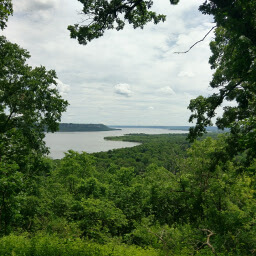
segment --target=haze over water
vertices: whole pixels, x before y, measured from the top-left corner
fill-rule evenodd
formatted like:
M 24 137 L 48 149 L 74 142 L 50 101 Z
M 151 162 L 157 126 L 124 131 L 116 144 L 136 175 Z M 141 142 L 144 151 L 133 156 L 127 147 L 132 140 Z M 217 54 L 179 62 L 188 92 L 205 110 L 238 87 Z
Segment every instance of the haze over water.
M 157 134 L 162 134 L 187 133 L 186 131 L 178 130 L 172 130 L 153 128 L 122 128 L 122 130 L 107 131 L 93 132 L 67 132 L 47 133 L 45 138 L 46 144 L 50 149 L 50 153 L 49 156 L 54 159 L 59 159 L 64 157 L 64 153 L 71 149 L 75 151 L 91 153 L 111 150 L 120 148 L 131 147 L 139 145 L 139 143 L 119 141 L 112 141 L 104 140 L 104 137 L 111 136 L 121 136 L 125 134 L 134 133 Z

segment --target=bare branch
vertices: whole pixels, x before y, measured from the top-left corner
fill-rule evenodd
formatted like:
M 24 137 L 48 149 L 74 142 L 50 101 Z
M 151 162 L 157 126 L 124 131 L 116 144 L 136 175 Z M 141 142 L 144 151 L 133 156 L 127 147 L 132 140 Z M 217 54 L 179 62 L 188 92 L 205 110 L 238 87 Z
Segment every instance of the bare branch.
M 166 256 L 167 255 L 169 255 L 168 252 L 170 249 L 167 243 L 167 240 L 166 242 L 164 238 L 163 240 L 163 238 L 165 231 L 166 230 L 162 230 L 161 235 L 158 234 L 150 230 L 151 229 L 146 226 L 144 226 L 147 230 L 148 232 L 154 235 L 162 242 L 164 247 L 167 252 Z M 171 238 L 170 239 L 171 241 Z
M 201 42 L 205 40 L 205 39 L 210 33 L 213 29 L 217 27 L 218 26 L 213 26 L 205 35 L 202 39 L 193 44 L 187 51 L 181 52 L 173 52 L 176 54 L 183 54 L 187 53 L 196 45 Z
M 208 233 L 207 237 L 207 241 L 200 246 L 197 250 L 198 251 L 206 246 L 207 246 L 211 249 L 213 254 L 216 255 L 217 255 L 217 254 L 214 248 L 210 243 L 210 237 L 214 235 L 214 234 L 211 230 L 205 229 L 201 229 L 202 231 Z

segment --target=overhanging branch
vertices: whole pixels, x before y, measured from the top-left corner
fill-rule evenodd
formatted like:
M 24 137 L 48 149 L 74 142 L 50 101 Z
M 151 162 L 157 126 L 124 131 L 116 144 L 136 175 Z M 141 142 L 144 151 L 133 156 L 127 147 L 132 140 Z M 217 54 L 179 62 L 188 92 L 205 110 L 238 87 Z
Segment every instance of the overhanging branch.
M 205 39 L 210 33 L 213 29 L 217 27 L 216 25 L 210 29 L 205 35 L 202 39 L 193 44 L 187 51 L 181 52 L 173 52 L 176 54 L 183 54 L 187 53 L 196 45 L 201 42 L 205 40 Z

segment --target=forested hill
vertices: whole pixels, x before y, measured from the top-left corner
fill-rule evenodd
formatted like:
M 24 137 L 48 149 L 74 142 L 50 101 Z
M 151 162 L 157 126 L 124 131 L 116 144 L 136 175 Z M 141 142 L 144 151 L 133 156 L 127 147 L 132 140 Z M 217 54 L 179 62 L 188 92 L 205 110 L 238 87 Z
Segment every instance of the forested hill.
M 74 132 L 91 131 L 103 131 L 120 130 L 118 129 L 111 128 L 103 124 L 83 124 L 65 123 L 60 123 L 59 126 L 59 132 Z

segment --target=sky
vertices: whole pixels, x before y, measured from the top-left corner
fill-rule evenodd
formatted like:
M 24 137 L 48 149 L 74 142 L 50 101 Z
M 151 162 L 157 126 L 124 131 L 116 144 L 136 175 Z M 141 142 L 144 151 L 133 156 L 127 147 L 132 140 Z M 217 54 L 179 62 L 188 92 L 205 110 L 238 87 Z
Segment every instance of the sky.
M 213 73 L 208 62 L 210 55 L 209 43 L 213 37 L 213 33 L 186 54 L 175 54 L 174 52 L 186 50 L 197 41 L 203 38 L 213 25 L 212 17 L 203 15 L 197 9 L 204 0 L 181 0 L 179 5 L 171 6 L 169 0 L 154 0 L 153 10 L 159 13 L 167 15 L 167 20 L 157 25 L 150 23 L 142 29 L 134 29 L 128 24 L 123 31 L 108 30 L 103 37 L 94 40 L 85 46 L 80 44 L 74 39 L 70 39 L 68 26 L 81 22 L 85 17 L 81 15 L 82 5 L 76 0 L 13 0 L 14 10 L 14 15 L 9 18 L 8 27 L 2 32 L 10 42 L 16 43 L 30 52 L 31 56 L 27 63 L 33 67 L 42 65 L 57 72 L 58 80 L 58 88 L 62 97 L 70 102 L 67 110 L 62 117 L 62 122 L 75 123 L 102 123 L 108 125 L 159 125 L 164 126 L 189 125 L 188 120 L 191 113 L 187 108 L 191 99 L 195 98 L 200 95 L 206 96 L 212 94 L 212 89 L 208 86 Z

